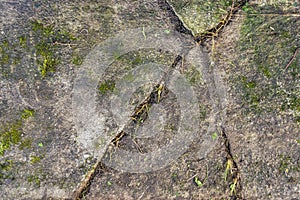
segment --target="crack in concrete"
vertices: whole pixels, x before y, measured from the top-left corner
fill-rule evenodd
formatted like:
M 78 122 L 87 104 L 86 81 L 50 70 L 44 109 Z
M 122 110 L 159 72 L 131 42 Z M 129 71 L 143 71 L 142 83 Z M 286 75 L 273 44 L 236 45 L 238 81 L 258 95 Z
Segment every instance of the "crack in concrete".
M 102 161 L 97 161 L 93 166 L 91 170 L 88 173 L 85 178 L 81 183 L 78 189 L 73 193 L 72 200 L 79 200 L 83 198 L 85 194 L 88 194 L 90 190 L 90 187 L 95 177 L 100 170 L 104 171 L 107 168 L 100 162 Z
M 158 2 L 161 9 L 167 11 L 172 24 L 174 24 L 176 31 L 180 33 L 191 37 L 196 43 L 201 45 L 214 37 L 219 37 L 218 33 L 221 33 L 224 28 L 230 23 L 233 16 L 239 10 L 250 0 L 242 0 L 234 4 L 234 0 L 231 8 L 225 18 L 221 20 L 219 24 L 211 29 L 208 30 L 198 36 L 194 36 L 192 32 L 184 23 L 179 17 L 175 10 L 170 3 L 166 0 L 159 0 Z M 225 150 L 227 154 L 227 161 L 232 161 L 232 171 L 233 171 L 232 175 L 233 183 L 237 184 L 236 194 L 235 192 L 231 197 L 233 199 L 237 199 L 239 194 L 242 190 L 242 186 L 240 182 L 240 172 L 237 164 L 233 156 L 230 145 L 230 142 L 222 124 L 221 126 L 221 136 L 223 137 L 224 141 Z M 89 193 L 90 187 L 92 182 L 100 168 L 103 168 L 104 165 L 99 161 L 97 161 L 81 183 L 79 188 L 74 192 L 72 199 L 75 200 L 83 198 L 84 194 Z M 218 107 L 222 107 L 221 110 L 224 110 L 224 105 L 217 101 Z M 178 56 L 174 62 L 177 66 L 178 60 Z M 212 83 L 218 85 L 214 79 Z
M 187 27 L 184 23 L 178 16 L 178 15 L 175 10 L 170 3 L 166 0 L 159 0 L 159 4 L 161 9 L 168 12 L 171 23 L 175 25 L 175 30 L 179 32 L 180 33 L 188 35 L 194 38 L 194 36 L 191 30 L 187 28 Z
M 225 17 L 214 27 L 206 31 L 198 36 L 194 36 L 191 30 L 186 27 L 183 22 L 178 16 L 174 9 L 167 0 L 162 0 L 164 1 L 160 1 L 162 5 L 161 8 L 167 10 L 170 16 L 171 22 L 175 24 L 175 30 L 181 33 L 191 35 L 194 40 L 198 44 L 202 45 L 212 39 L 212 38 L 219 37 L 221 33 L 224 29 L 232 20 L 234 16 L 245 4 L 249 2 L 249 0 L 233 1 L 230 9 Z M 230 187 L 232 193 L 233 190 L 237 191 L 233 192 L 231 198 L 233 199 L 237 199 L 242 189 L 240 174 L 240 171 L 236 161 L 235 160 L 232 153 L 229 139 L 226 133 L 225 128 L 221 124 L 221 136 L 223 137 L 224 141 L 225 150 L 227 154 L 227 162 L 232 162 L 232 168 L 229 170 L 232 170 L 232 175 L 231 177 L 233 181 Z M 219 101 L 217 106 L 221 107 L 220 110 L 225 110 L 224 106 Z M 219 85 L 213 79 L 213 84 Z M 235 189 L 231 188 L 232 184 L 234 184 Z M 225 116 L 221 117 L 222 118 Z
M 221 135 L 224 141 L 225 151 L 227 154 L 227 167 L 230 168 L 231 173 L 232 183 L 230 186 L 230 187 L 232 194 L 231 198 L 234 199 L 234 200 L 239 198 L 239 195 L 242 190 L 241 180 L 239 167 L 238 167 L 237 163 L 234 158 L 231 148 L 230 142 L 226 133 L 225 127 L 221 127 Z M 231 188 L 232 185 L 235 188 Z M 233 165 L 231 166 L 229 167 L 229 165 Z M 232 164 L 229 164 L 230 163 Z

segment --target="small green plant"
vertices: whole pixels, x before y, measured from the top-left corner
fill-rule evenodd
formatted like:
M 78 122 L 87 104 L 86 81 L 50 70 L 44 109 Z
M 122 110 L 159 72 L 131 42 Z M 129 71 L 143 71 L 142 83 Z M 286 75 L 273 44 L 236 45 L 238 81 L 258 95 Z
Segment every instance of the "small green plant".
M 215 131 L 212 135 L 212 139 L 215 140 L 218 138 L 218 133 L 216 132 Z
M 236 187 L 238 182 L 238 178 L 235 178 L 233 182 L 230 186 L 230 195 L 236 194 Z
M 194 181 L 198 187 L 202 187 L 205 183 L 208 177 L 208 166 L 206 166 L 206 176 L 204 180 L 203 181 L 203 182 L 199 180 L 200 179 L 196 176 L 194 177 Z
M 112 182 L 111 181 L 107 181 L 107 185 L 110 186 L 112 185 Z
M 203 185 L 203 183 L 197 178 L 199 177 L 195 177 L 194 180 L 194 181 L 197 185 L 198 187 L 202 187 Z
M 232 174 L 233 172 L 232 173 L 233 163 L 231 159 L 228 159 L 226 163 L 226 168 L 224 174 L 224 180 L 226 181 L 229 174 L 229 173 Z

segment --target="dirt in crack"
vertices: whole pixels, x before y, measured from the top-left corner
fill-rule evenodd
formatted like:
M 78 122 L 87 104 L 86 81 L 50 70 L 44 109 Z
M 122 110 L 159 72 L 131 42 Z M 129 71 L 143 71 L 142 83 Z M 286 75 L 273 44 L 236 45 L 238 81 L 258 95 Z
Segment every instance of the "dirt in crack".
M 176 31 L 178 31 L 180 33 L 186 34 L 191 36 L 194 37 L 191 30 L 184 26 L 184 24 L 177 15 L 175 11 L 168 1 L 166 0 L 160 0 L 159 3 L 161 9 L 167 11 L 172 24 L 174 24 L 175 27 L 174 27 Z
M 220 21 L 216 26 L 210 29 L 206 30 L 198 35 L 193 35 L 192 31 L 187 27 L 184 24 L 184 23 L 177 14 L 173 7 L 171 5 L 167 0 L 162 0 L 160 1 L 159 1 L 161 9 L 167 11 L 172 24 L 174 24 L 175 28 L 175 30 L 181 33 L 189 35 L 199 44 L 202 44 L 214 38 L 219 36 L 219 35 L 222 31 L 232 20 L 235 14 L 245 5 L 249 2 L 249 0 L 245 0 L 233 1 L 231 6 L 228 11 L 226 16 L 222 19 Z
M 149 111 L 153 104 L 158 104 L 165 98 L 166 98 L 169 91 L 167 88 L 167 84 L 171 76 L 173 71 L 178 64 L 183 60 L 182 56 L 178 55 L 172 64 L 166 72 L 160 81 L 152 90 L 149 96 L 146 97 L 141 103 L 137 105 L 133 113 L 130 117 L 130 120 L 125 128 L 116 135 L 116 136 L 111 142 L 114 146 L 118 146 L 122 139 L 129 136 L 136 147 L 140 153 L 144 153 L 144 151 L 140 145 L 135 141 L 135 139 L 130 136 L 129 133 L 130 132 L 138 126 L 142 125 L 147 119 L 149 116 Z
M 90 171 L 87 173 L 85 178 L 81 183 L 77 190 L 73 193 L 72 200 L 78 200 L 82 199 L 85 195 L 89 193 L 90 187 L 93 180 L 97 174 L 103 173 L 108 170 L 107 169 L 105 165 L 99 161 L 97 161 L 92 167 Z
M 162 101 L 168 97 L 171 92 L 167 88 L 167 84 L 172 75 L 172 73 L 175 69 L 178 64 L 182 62 L 183 56 L 178 55 L 173 62 L 157 85 L 153 88 L 149 96 L 148 96 L 139 104 L 135 108 L 133 113 L 130 117 L 128 124 L 123 130 L 119 132 L 116 136 L 111 142 L 110 144 L 116 147 L 119 147 L 119 145 L 122 141 L 126 143 L 127 142 L 126 137 L 131 137 L 128 133 L 132 131 L 132 129 L 141 124 L 145 122 L 149 116 L 148 114 L 150 107 L 156 104 L 165 103 Z M 72 200 L 82 199 L 84 195 L 89 193 L 90 186 L 95 176 L 99 173 L 105 171 L 106 167 L 100 160 L 95 163 L 91 169 L 87 174 L 85 178 L 81 183 L 77 190 L 73 194 Z M 140 153 L 144 153 L 142 147 L 136 142 L 134 138 L 130 138 L 131 141 Z
M 221 130 L 221 135 L 224 141 L 225 150 L 227 155 L 226 160 L 226 167 L 224 177 L 227 182 L 231 184 L 229 184 L 231 199 L 238 199 L 240 193 L 242 189 L 240 173 L 238 166 L 233 156 L 231 149 L 230 142 L 226 133 L 226 131 L 224 127 L 222 127 Z

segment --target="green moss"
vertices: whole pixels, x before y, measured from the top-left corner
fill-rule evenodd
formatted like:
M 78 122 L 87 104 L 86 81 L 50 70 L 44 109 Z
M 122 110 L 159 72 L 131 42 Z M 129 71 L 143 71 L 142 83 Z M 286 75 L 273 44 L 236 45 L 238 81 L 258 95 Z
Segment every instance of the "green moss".
M 250 81 L 246 83 L 246 87 L 252 89 L 256 87 L 256 82 L 254 81 Z
M 284 110 L 289 109 L 293 111 L 295 117 L 299 111 L 299 91 L 295 90 L 297 87 L 297 77 L 299 77 L 300 70 L 297 64 L 297 57 L 286 72 L 284 68 L 293 54 L 296 48 L 300 43 L 297 39 L 298 29 L 297 31 L 298 24 L 296 18 L 287 16 L 279 15 L 283 12 L 280 7 L 269 6 L 267 7 L 258 7 L 254 5 L 247 5 L 242 8 L 246 16 L 240 31 L 240 39 L 237 48 L 240 55 L 239 62 L 243 63 L 241 68 L 234 69 L 235 73 L 231 79 L 236 86 L 237 92 L 243 99 L 243 107 L 253 112 L 257 112 L 264 111 L 271 112 L 278 109 Z M 273 14 L 267 15 L 264 13 L 271 13 Z
M 287 172 L 285 171 L 291 170 L 292 166 L 292 158 L 290 156 L 280 155 L 279 170 L 282 173 Z
M 31 109 L 24 109 L 21 114 L 21 118 L 24 119 L 28 119 L 30 117 L 34 116 L 34 113 L 35 111 Z
M 28 182 L 35 185 L 36 186 L 40 186 L 41 182 L 45 180 L 46 178 L 46 174 L 42 168 L 36 168 L 32 174 L 32 171 L 30 175 L 29 173 L 27 176 L 27 182 Z
M 27 46 L 27 38 L 24 34 L 23 36 L 20 36 L 19 39 L 19 44 L 22 48 L 26 48 Z
M 83 58 L 81 56 L 77 55 L 73 57 L 72 63 L 76 65 L 81 65 L 83 62 Z
M 52 45 L 51 44 L 44 41 L 40 41 L 36 46 L 36 50 L 37 58 L 38 68 L 40 72 L 42 77 L 44 78 L 50 73 L 56 72 L 54 71 L 56 70 L 58 63 L 59 65 L 60 61 L 58 57 L 54 55 L 54 49 Z
M 7 40 L 5 40 L 1 42 L 0 47 L 0 64 L 1 66 L 8 65 L 10 62 L 10 55 L 8 51 L 9 49 L 9 44 Z
M 36 185 L 36 186 L 40 186 L 41 181 L 38 175 L 28 175 L 27 177 L 27 181 L 30 183 L 32 183 Z
M 54 53 L 57 51 L 59 45 L 61 44 L 68 43 L 73 40 L 77 39 L 71 35 L 68 31 L 64 30 L 55 30 L 53 26 L 51 25 L 44 25 L 42 22 L 38 21 L 32 21 L 31 23 L 32 29 L 34 32 L 37 42 L 35 46 L 36 50 L 36 54 L 37 58 L 38 68 L 42 77 L 44 78 L 49 74 L 55 72 L 60 62 L 61 58 L 58 54 Z
M 32 147 L 32 139 L 30 138 L 26 138 L 24 139 L 20 142 L 19 149 L 21 150 L 28 149 Z
M 22 134 L 22 126 L 23 120 L 24 120 L 32 116 L 33 116 L 33 111 L 28 109 L 24 109 L 21 113 L 19 119 L 16 120 L 0 127 L 0 156 L 3 156 L 6 150 L 10 149 L 11 146 L 20 143 L 22 140 L 21 136 Z
M 1 160 L 0 163 L 0 185 L 2 184 L 1 180 L 10 178 L 11 176 L 11 174 L 9 173 L 12 169 L 13 161 L 8 159 L 3 159 L 5 160 Z
M 40 161 L 42 158 L 43 157 L 37 156 L 30 156 L 30 163 L 33 164 L 40 162 Z
M 286 110 L 288 109 L 293 110 L 300 112 L 300 97 L 292 94 L 287 94 L 287 99 L 286 97 L 284 102 L 283 102 L 281 106 L 281 110 L 285 111 Z
M 109 91 L 113 91 L 115 88 L 115 82 L 111 80 L 107 80 L 109 81 L 106 81 L 100 84 L 99 88 L 97 89 L 101 92 L 100 93 L 104 94 L 108 92 Z
M 6 150 L 10 148 L 12 144 L 13 145 L 19 143 L 21 139 L 21 133 L 22 135 L 21 127 L 22 123 L 19 119 L 17 122 L 11 123 L 4 126 L 0 133 L 0 156 L 3 156 Z

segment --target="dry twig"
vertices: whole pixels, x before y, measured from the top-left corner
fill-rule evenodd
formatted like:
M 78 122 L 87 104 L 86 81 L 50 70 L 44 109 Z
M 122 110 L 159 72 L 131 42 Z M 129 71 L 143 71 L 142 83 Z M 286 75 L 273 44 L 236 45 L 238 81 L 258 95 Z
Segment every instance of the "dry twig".
M 287 65 L 285 66 L 285 70 L 287 70 L 287 68 L 291 65 L 297 54 L 300 48 L 300 47 L 297 47 L 295 51 Z

